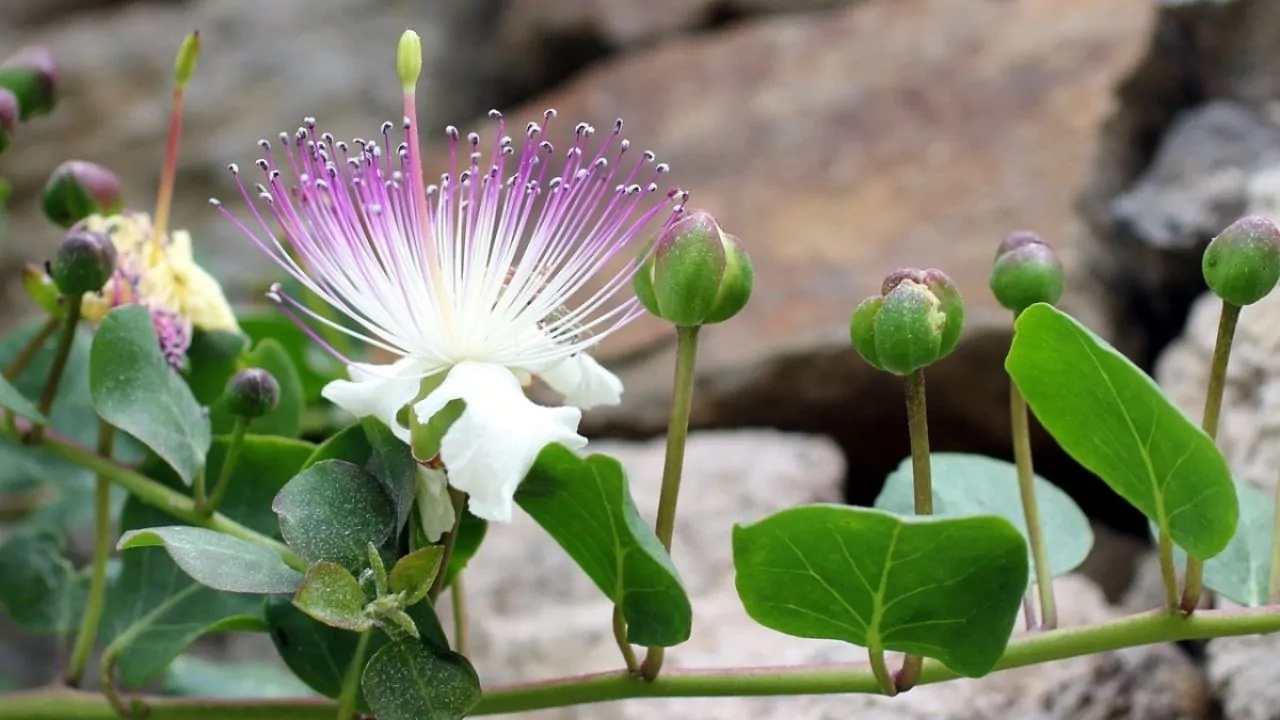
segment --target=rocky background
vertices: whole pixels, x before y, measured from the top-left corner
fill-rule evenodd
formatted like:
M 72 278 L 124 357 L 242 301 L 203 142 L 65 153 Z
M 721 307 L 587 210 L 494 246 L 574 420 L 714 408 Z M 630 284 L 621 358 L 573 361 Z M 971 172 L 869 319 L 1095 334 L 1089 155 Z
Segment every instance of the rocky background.
M 336 136 L 364 135 L 399 110 L 391 53 L 404 26 L 419 30 L 427 53 L 421 109 L 425 128 L 484 126 L 490 106 L 520 121 L 555 106 L 563 119 L 605 125 L 622 115 L 629 136 L 673 164 L 675 180 L 743 240 L 757 265 L 758 291 L 744 315 L 706 333 L 695 412 L 688 499 L 681 513 L 700 525 L 678 540 L 676 561 L 695 586 L 699 633 L 672 658 L 679 665 L 850 659 L 849 651 L 752 628 L 733 594 L 726 528 L 787 505 L 815 499 L 869 502 L 907 449 L 900 388 L 859 361 L 847 343 L 847 319 L 854 305 L 897 265 L 940 266 L 957 279 L 967 300 L 969 323 L 961 349 L 929 376 L 934 447 L 1007 455 L 1007 388 L 1000 364 L 1009 339 L 1009 318 L 985 290 L 995 244 L 1011 229 L 1037 229 L 1060 249 L 1071 278 L 1066 307 L 1149 368 L 1189 411 L 1198 414 L 1217 306 L 1200 298 L 1199 251 L 1213 234 L 1247 209 L 1280 215 L 1280 4 L 1272 0 L 254 0 L 0 0 L 0 50 L 35 41 L 52 46 L 62 67 L 63 100 L 55 115 L 25 127 L 0 169 L 14 184 L 13 215 L 0 257 L 0 324 L 18 321 L 24 302 L 12 277 L 21 263 L 45 258 L 58 237 L 32 210 L 52 165 L 70 156 L 102 162 L 124 175 L 133 204 L 148 208 L 158 181 L 173 53 L 183 33 L 199 27 L 205 45 L 187 109 L 174 224 L 192 229 L 200 254 L 244 304 L 255 303 L 268 279 L 253 249 L 207 207 L 206 198 L 232 194 L 224 166 L 253 160 L 256 142 L 315 114 Z M 673 702 L 660 710 L 673 719 L 748 717 L 879 718 L 1275 718 L 1280 712 L 1273 641 L 1235 640 L 1194 647 L 1139 649 L 915 691 L 890 703 L 878 698 Z M 520 523 L 495 533 L 471 574 L 477 615 L 496 618 L 476 632 L 477 666 L 489 682 L 615 665 L 604 610 L 551 543 Z M 1060 581 L 1068 621 L 1085 622 L 1153 605 L 1140 578 L 1150 575 L 1141 521 L 1038 436 L 1040 472 L 1067 488 L 1098 522 L 1099 546 L 1082 574 Z M 661 453 L 649 439 L 663 428 L 674 339 L 661 324 L 640 322 L 601 353 L 628 385 L 622 406 L 590 417 L 590 429 L 632 468 L 642 508 L 653 504 Z M 1242 478 L 1274 487 L 1280 434 L 1279 299 L 1243 315 L 1223 433 L 1227 452 Z M 546 718 L 600 717 L 597 708 L 537 715 Z M 244 658 L 269 650 L 237 644 L 222 651 Z

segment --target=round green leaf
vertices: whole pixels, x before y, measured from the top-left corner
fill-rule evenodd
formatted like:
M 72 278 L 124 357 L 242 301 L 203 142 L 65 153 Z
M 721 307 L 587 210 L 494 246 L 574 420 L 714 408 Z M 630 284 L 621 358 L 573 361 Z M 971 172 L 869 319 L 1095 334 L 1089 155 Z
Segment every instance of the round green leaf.
M 412 640 L 402 640 L 388 645 L 373 655 L 363 673 L 362 687 L 367 703 L 381 720 L 461 720 L 479 702 L 481 695 L 479 679 L 470 663 L 461 655 Z
M 977 678 L 991 671 L 1005 650 L 1027 586 L 1029 562 L 1024 539 L 1008 521 L 994 516 L 956 518 L 900 517 L 879 510 L 835 505 L 810 505 L 785 510 L 753 524 L 734 527 L 733 544 L 737 590 L 749 615 L 764 626 L 795 636 L 841 640 L 877 651 L 890 650 L 936 658 L 961 675 Z
M 327 625 L 353 631 L 369 630 L 373 623 L 364 613 L 367 598 L 357 579 L 343 566 L 329 562 L 317 562 L 308 569 L 305 580 L 293 600 L 294 605 L 313 618 Z
M 934 515 L 952 517 L 979 515 L 995 515 L 1005 518 L 1026 537 L 1027 531 L 1018 483 L 1016 466 L 1006 461 L 979 455 L 956 453 L 932 453 L 931 458 Z M 1054 577 L 1069 573 L 1083 563 L 1092 546 L 1094 538 L 1088 519 L 1071 498 L 1053 483 L 1036 475 L 1034 482 L 1042 532 L 1045 540 L 1051 573 Z M 875 503 L 876 508 L 904 515 L 914 513 L 914 483 L 909 457 L 891 474 Z M 1031 583 L 1035 582 L 1033 571 Z
M 228 592 L 259 594 L 292 593 L 303 584 L 303 575 L 285 564 L 279 554 L 269 548 L 227 534 L 193 526 L 167 526 L 128 531 L 119 539 L 118 550 L 163 545 L 169 555 L 188 576 L 207 587 Z
M 310 466 L 289 481 L 276 497 L 272 507 L 279 517 L 281 534 L 293 549 L 310 562 L 328 561 L 338 563 L 356 573 L 367 563 L 367 547 L 370 542 L 379 547 L 388 539 L 396 520 L 395 509 L 378 480 L 356 465 L 340 460 L 325 460 Z
M 1227 463 L 1211 439 L 1170 401 L 1147 374 L 1073 318 L 1051 306 L 1041 303 L 1032 305 L 1019 316 L 1006 367 L 1037 418 L 1068 454 L 1096 475 L 1195 558 L 1205 561 L 1223 550 L 1235 534 L 1239 510 Z
M 1273 499 L 1247 483 L 1235 480 L 1235 488 L 1240 502 L 1241 514 L 1236 534 L 1224 550 L 1204 563 L 1204 585 L 1237 603 L 1249 607 L 1259 607 L 1270 603 L 1269 589 L 1271 566 L 1271 547 L 1275 521 Z M 1185 552 L 1175 547 L 1175 562 L 1180 566 L 1185 563 Z

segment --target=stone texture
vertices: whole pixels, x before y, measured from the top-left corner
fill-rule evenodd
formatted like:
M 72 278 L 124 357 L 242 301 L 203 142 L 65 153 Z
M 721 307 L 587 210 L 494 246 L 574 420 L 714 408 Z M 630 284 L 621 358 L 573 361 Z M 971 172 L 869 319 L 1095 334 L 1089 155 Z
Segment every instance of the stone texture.
M 1207 670 L 1212 689 L 1222 704 L 1222 712 L 1224 720 L 1274 720 L 1280 707 L 1280 684 L 1276 683 L 1275 659 L 1280 652 L 1280 636 L 1266 636 L 1223 638 L 1210 642 L 1206 649 Z
M 1147 30 L 1147 7 L 1107 0 L 990 3 L 913 0 L 863 3 L 822 13 L 770 16 L 735 24 L 719 33 L 682 39 L 608 62 L 507 117 L 524 119 L 554 105 L 567 126 L 580 118 L 606 128 L 616 115 L 626 118 L 628 136 L 673 164 L 672 181 L 692 190 L 691 204 L 713 211 L 744 243 L 757 265 L 757 291 L 742 316 L 705 331 L 694 423 L 701 426 L 764 425 L 832 434 L 850 455 L 854 488 L 873 488 L 907 451 L 901 390 L 891 379 L 870 369 L 848 348 L 847 323 L 853 308 L 896 266 L 920 265 L 944 268 L 957 280 L 969 307 L 967 338 L 955 355 L 929 372 L 934 446 L 1007 453 L 1007 389 L 1001 366 L 1009 337 L 1009 315 L 992 301 L 986 284 L 995 246 L 1013 228 L 1036 228 L 1059 247 L 1070 273 L 1067 307 L 1106 336 L 1081 260 L 1084 233 L 1074 206 L 1114 80 L 1134 61 Z M 628 384 L 623 404 L 612 412 L 589 412 L 588 428 L 597 434 L 646 435 L 660 431 L 665 421 L 673 335 L 658 322 L 645 320 L 609 341 L 602 353 Z
M 752 521 L 789 505 L 837 498 L 843 467 L 838 452 L 828 441 L 768 431 L 699 432 L 691 435 L 674 558 L 691 590 L 695 614 L 692 640 L 667 653 L 671 668 L 859 661 L 860 652 L 840 643 L 791 638 L 760 627 L 747 617 L 734 590 L 729 536 L 733 523 Z M 622 719 L 660 716 L 672 720 L 736 720 L 740 718 L 829 718 L 951 720 L 1043 719 L 1100 720 L 1122 717 L 1149 720 L 1208 718 L 1209 703 L 1201 676 L 1188 659 L 1172 645 L 1127 650 L 1009 671 L 979 681 L 965 680 L 921 688 L 895 699 L 869 696 L 652 700 L 624 702 L 605 709 L 590 706 L 526 714 L 542 720 L 609 717 Z M 511 526 L 496 527 L 467 573 L 467 595 L 472 608 L 473 660 L 485 683 L 501 683 L 617 668 L 620 662 L 609 628 L 610 606 L 534 523 L 520 516 Z M 593 449 L 619 457 L 626 467 L 642 514 L 649 515 L 656 502 L 663 455 L 661 443 L 600 442 Z M 1064 625 L 1104 621 L 1116 615 L 1099 590 L 1081 576 L 1068 576 L 1056 584 Z

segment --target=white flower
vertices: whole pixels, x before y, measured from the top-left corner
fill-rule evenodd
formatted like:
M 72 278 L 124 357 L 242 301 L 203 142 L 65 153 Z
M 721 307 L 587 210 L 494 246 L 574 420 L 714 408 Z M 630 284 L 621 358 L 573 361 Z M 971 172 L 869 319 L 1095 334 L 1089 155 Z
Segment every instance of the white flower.
M 383 126 L 383 143 L 357 140 L 347 145 L 317 131 L 311 119 L 293 136 L 281 135 L 283 158 L 265 140 L 259 211 L 243 184 L 239 184 L 262 230 L 253 230 L 222 210 L 301 285 L 353 321 L 357 331 L 322 318 L 276 286 L 270 296 L 322 345 L 305 320 L 325 324 L 400 359 L 384 366 L 348 362 L 350 379 L 329 383 L 323 396 L 359 417 L 375 416 L 407 443 L 411 434 L 401 410 L 407 406 L 424 423 L 455 399 L 466 403 L 460 416 L 442 436 L 439 457 L 451 486 L 468 494 L 470 512 L 489 521 L 510 521 L 515 490 L 545 445 L 556 442 L 578 450 L 587 442 L 577 431 L 582 409 L 619 402 L 622 383 L 586 353 L 600 341 L 642 312 L 634 297 L 623 296 L 640 261 L 632 241 L 671 225 L 682 211 L 685 194 L 676 189 L 660 194 L 658 181 L 667 168 L 647 152 L 631 164 L 620 120 L 593 156 L 588 150 L 594 129 L 579 123 L 561 166 L 552 167 L 556 152 L 539 123 L 529 123 L 518 141 L 504 135 L 501 115 L 492 112 L 499 128 L 486 154 L 476 133 L 461 139 L 456 128 L 447 128 L 452 163 L 437 185 L 423 182 L 415 129 L 406 129 L 407 141 L 392 149 L 389 122 Z M 437 536 L 452 519 L 439 473 L 424 471 L 417 491 L 424 529 Z M 526 398 L 525 387 L 536 377 L 565 398 L 563 407 L 543 407 Z M 430 393 L 419 398 L 424 378 L 433 377 Z

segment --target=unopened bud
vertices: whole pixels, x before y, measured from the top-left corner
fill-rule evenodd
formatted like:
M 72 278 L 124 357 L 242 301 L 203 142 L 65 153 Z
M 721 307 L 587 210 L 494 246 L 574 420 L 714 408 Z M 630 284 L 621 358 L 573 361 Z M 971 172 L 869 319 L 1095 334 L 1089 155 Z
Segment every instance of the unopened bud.
M 111 215 L 119 212 L 123 206 L 120 182 L 114 173 L 102 166 L 87 161 L 71 160 L 63 163 L 55 169 L 45 186 L 42 196 L 42 207 L 47 218 L 62 227 L 69 228 L 90 215 Z
M 181 45 L 175 61 L 175 84 L 180 88 L 185 87 L 195 71 L 200 50 L 200 37 L 199 32 L 195 31 L 185 37 Z
M 396 58 L 396 67 L 398 76 L 405 91 L 412 89 L 416 84 L 420 75 L 422 64 L 422 53 L 421 40 L 418 34 L 412 30 L 406 30 L 402 35 L 399 41 Z
M 91 232 L 76 232 L 67 236 L 60 246 L 50 268 L 50 274 L 59 291 L 65 296 L 76 298 L 102 289 L 111 278 L 116 268 L 117 251 L 113 243 L 105 235 Z
M 1280 277 L 1280 230 L 1268 219 L 1259 215 L 1251 215 L 1240 219 L 1230 225 L 1209 243 L 1203 256 L 1202 267 L 1205 280 L 1212 291 L 1226 302 L 1239 306 L 1250 305 L 1262 299 L 1275 288 Z
M 636 296 L 649 312 L 678 326 L 696 326 L 722 322 L 736 315 L 750 299 L 754 280 L 754 267 L 737 238 L 724 232 L 711 215 L 703 211 L 694 211 L 669 227 L 661 234 L 646 261 L 633 277 Z
M 266 370 L 259 368 L 250 368 L 239 372 L 229 381 L 226 392 L 227 409 L 234 415 L 249 419 L 255 419 L 266 415 L 276 408 L 279 398 L 279 385 L 275 378 Z
M 56 102 L 57 69 L 53 54 L 46 46 L 31 45 L 22 48 L 0 64 L 0 86 L 9 90 L 17 97 L 21 121 L 46 114 L 52 110 Z
M 16 95 L 6 88 L 0 86 L 0 153 L 4 152 L 9 146 L 19 118 L 20 112 L 19 102 Z
M 964 306 L 958 290 L 950 279 L 939 270 L 900 269 L 889 275 L 883 283 L 880 296 L 872 296 L 860 303 L 851 318 L 850 335 L 855 349 L 873 367 L 900 375 L 905 375 L 927 366 L 950 354 L 958 344 L 964 321 Z
M 990 287 L 996 299 L 1001 305 L 1015 313 L 1020 313 L 1031 305 L 1040 302 L 1054 304 L 1061 297 L 1064 286 L 1064 274 L 1063 267 L 1053 248 L 1038 235 L 1027 231 L 1020 231 L 1007 235 L 998 248 L 990 279 Z

